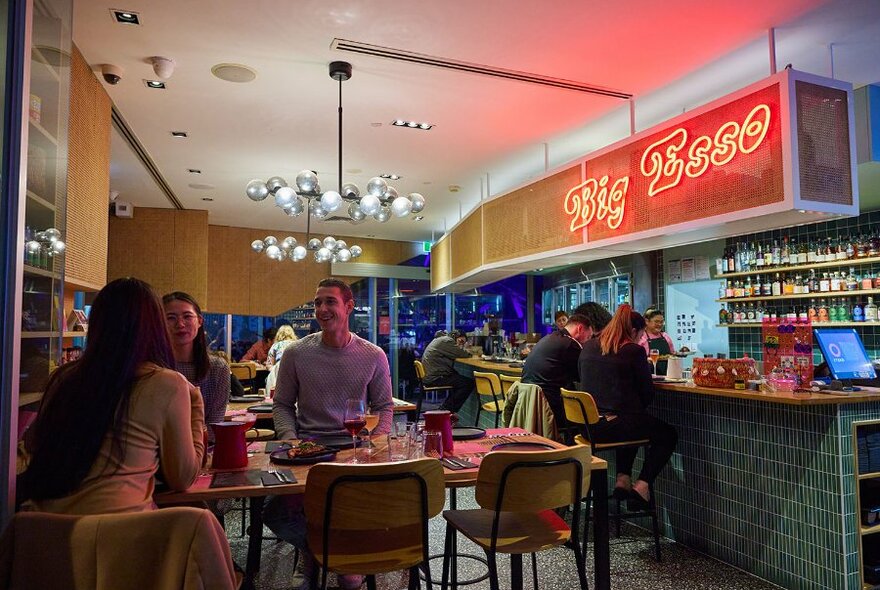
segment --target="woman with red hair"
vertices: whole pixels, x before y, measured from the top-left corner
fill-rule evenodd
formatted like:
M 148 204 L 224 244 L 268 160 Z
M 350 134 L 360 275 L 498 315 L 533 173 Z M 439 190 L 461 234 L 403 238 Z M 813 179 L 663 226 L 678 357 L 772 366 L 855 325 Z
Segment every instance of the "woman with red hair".
M 616 451 L 617 479 L 614 494 L 616 498 L 626 498 L 642 507 L 650 498 L 650 486 L 672 455 L 677 441 L 677 433 L 672 426 L 646 412 L 654 396 L 651 370 L 644 348 L 638 344 L 646 325 L 644 318 L 625 303 L 619 307 L 610 322 L 598 336 L 585 344 L 579 358 L 579 375 L 582 388 L 590 392 L 596 401 L 601 417 L 598 423 L 590 428 L 594 442 L 607 443 L 644 439 L 650 440 L 643 465 L 637 480 L 633 483 L 631 474 L 638 448 L 624 448 Z

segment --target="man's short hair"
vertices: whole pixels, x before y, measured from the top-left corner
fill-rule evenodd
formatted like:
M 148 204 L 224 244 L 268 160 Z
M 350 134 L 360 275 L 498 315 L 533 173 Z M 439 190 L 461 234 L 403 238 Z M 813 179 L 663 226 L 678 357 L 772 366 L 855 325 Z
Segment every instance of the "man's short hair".
M 318 288 L 338 288 L 342 294 L 343 302 L 353 301 L 353 293 L 350 286 L 345 282 L 339 279 L 331 278 L 324 278 L 318 284 Z
M 574 314 L 569 317 L 566 326 L 573 324 L 580 324 L 587 328 L 591 328 L 593 327 L 589 317 L 583 314 Z
M 456 329 L 449 332 L 448 336 L 454 339 L 457 339 L 461 337 L 465 337 L 465 333 L 460 330 Z
M 561 317 L 568 317 L 568 313 L 564 310 L 560 310 L 555 313 L 554 317 L 554 321 L 559 319 Z
M 276 327 L 270 327 L 265 329 L 262 336 L 264 340 L 268 341 L 274 339 L 278 331 Z

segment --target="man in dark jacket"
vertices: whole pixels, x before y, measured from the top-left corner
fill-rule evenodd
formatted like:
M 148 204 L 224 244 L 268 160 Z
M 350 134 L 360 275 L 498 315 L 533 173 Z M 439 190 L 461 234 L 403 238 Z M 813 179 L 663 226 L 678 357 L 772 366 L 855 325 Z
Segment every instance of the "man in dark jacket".
M 434 386 L 449 385 L 454 388 L 441 406 L 441 409 L 458 412 L 468 398 L 474 391 L 474 381 L 461 375 L 454 370 L 454 359 L 470 357 L 470 353 L 463 348 L 466 341 L 464 334 L 454 329 L 450 334 L 440 333 L 428 344 L 422 356 L 422 360 L 426 375 L 424 381 L 425 386 Z
M 542 338 L 534 347 L 525 360 L 521 381 L 522 383 L 539 385 L 553 412 L 557 427 L 561 429 L 567 424 L 560 391 L 561 388 L 571 388 L 573 383 L 578 380 L 578 359 L 584 343 L 592 337 L 593 329 L 590 319 L 585 315 L 573 314 L 562 329 L 554 331 Z

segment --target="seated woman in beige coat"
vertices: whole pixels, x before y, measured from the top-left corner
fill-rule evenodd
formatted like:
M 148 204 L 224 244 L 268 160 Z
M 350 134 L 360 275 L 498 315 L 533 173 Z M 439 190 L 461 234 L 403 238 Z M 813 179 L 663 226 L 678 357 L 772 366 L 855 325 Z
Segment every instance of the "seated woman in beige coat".
M 172 488 L 180 491 L 190 486 L 198 474 L 204 454 L 204 421 L 201 394 L 182 375 L 172 370 L 174 360 L 159 298 L 148 284 L 132 277 L 109 282 L 98 294 L 91 309 L 86 349 L 80 359 L 58 368 L 49 380 L 38 417 L 25 438 L 29 457 L 27 469 L 18 477 L 18 499 L 27 501 L 27 507 L 41 511 L 74 514 L 133 512 L 155 509 L 152 499 L 156 475 Z

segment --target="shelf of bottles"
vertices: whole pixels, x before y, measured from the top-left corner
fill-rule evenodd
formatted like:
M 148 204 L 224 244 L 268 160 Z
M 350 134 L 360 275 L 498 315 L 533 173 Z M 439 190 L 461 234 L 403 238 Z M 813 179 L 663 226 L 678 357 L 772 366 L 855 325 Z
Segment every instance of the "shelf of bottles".
M 799 243 L 786 238 L 769 243 L 741 243 L 727 247 L 722 258 L 716 259 L 716 275 L 725 280 L 720 284 L 718 302 L 730 304 L 728 309 L 723 304 L 719 313 L 719 327 L 760 327 L 763 321 L 811 321 L 818 325 L 851 326 L 878 325 L 878 309 L 873 296 L 880 296 L 880 272 L 865 266 L 880 265 L 880 234 L 836 239 L 831 238 L 815 239 Z

